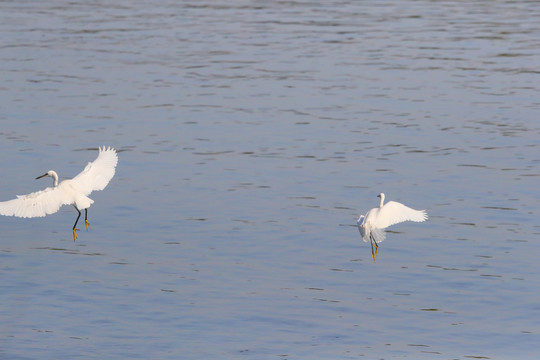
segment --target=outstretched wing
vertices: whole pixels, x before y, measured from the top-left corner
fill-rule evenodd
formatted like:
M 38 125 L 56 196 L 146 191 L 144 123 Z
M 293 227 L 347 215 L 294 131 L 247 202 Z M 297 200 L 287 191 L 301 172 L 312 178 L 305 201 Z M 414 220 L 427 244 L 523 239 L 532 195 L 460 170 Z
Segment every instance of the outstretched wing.
M 375 228 L 383 229 L 394 224 L 406 221 L 424 222 L 428 218 L 427 214 L 425 210 L 416 210 L 408 207 L 398 202 L 390 201 L 383 206 L 379 211 L 374 225 Z
M 18 195 L 16 199 L 0 202 L 0 215 L 13 216 L 28 218 L 37 217 L 42 217 L 49 214 L 56 213 L 62 205 L 71 203 L 59 187 L 50 187 L 27 195 Z
M 117 154 L 115 149 L 110 147 L 106 148 L 103 147 L 99 149 L 98 157 L 93 162 L 89 162 L 82 172 L 72 179 L 73 185 L 85 195 L 89 195 L 92 191 L 99 190 L 103 190 L 107 185 L 115 174 L 115 170 L 118 160 Z
M 364 215 L 360 215 L 359 219 L 357 221 L 357 226 L 360 233 L 364 242 L 367 242 L 365 231 L 364 227 L 362 226 L 365 219 L 365 217 Z

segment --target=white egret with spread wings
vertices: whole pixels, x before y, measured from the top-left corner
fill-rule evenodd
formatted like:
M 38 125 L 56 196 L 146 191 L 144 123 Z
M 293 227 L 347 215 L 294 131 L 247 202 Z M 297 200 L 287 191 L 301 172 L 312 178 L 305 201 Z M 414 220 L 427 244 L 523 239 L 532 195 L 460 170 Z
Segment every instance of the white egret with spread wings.
M 408 207 L 398 202 L 390 201 L 384 205 L 385 193 L 381 193 L 377 196 L 380 197 L 380 207 L 369 210 L 365 215 L 361 215 L 357 221 L 357 225 L 364 242 L 371 242 L 372 260 L 375 261 L 375 257 L 378 251 L 378 243 L 382 242 L 386 237 L 384 229 L 392 225 L 406 221 L 423 222 L 429 218 L 425 210 L 416 210 Z
M 73 234 L 74 242 L 77 238 L 77 230 L 76 226 L 81 214 L 81 210 L 85 209 L 85 219 L 86 231 L 91 227 L 87 219 L 87 210 L 94 201 L 87 196 L 93 191 L 103 190 L 111 180 L 115 173 L 115 169 L 118 161 L 118 157 L 115 149 L 110 147 L 98 148 L 99 152 L 98 157 L 93 162 L 89 162 L 82 172 L 73 178 L 58 183 L 58 176 L 56 172 L 51 170 L 35 179 L 37 179 L 48 176 L 53 178 L 53 187 L 49 187 L 43 190 L 24 195 L 18 195 L 16 199 L 0 202 L 0 215 L 21 217 L 25 218 L 40 217 L 55 213 L 59 210 L 61 206 L 70 204 L 74 206 L 78 213 L 77 218 L 73 227 Z

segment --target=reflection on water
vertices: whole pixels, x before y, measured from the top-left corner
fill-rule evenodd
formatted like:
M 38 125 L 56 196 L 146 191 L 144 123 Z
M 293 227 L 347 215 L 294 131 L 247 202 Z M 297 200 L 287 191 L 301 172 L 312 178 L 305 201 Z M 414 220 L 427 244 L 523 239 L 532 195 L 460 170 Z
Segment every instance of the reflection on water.
M 539 342 L 537 234 L 539 141 L 537 68 L 540 6 L 533 2 L 390 1 L 376 2 L 213 2 L 113 3 L 4 3 L 0 23 L 4 41 L 0 47 L 3 74 L 0 121 L 3 172 L 0 201 L 41 188 L 33 179 L 52 167 L 66 175 L 80 172 L 80 156 L 103 144 L 119 148 L 118 172 L 105 193 L 96 193 L 92 211 L 95 227 L 75 244 L 64 227 L 73 210 L 66 207 L 50 217 L 33 219 L 1 218 L 0 270 L 0 358 L 153 358 L 277 357 L 290 358 L 444 358 L 531 358 Z M 360 210 L 372 207 L 379 192 L 429 212 L 430 220 L 421 227 L 401 223 L 389 235 L 375 265 L 369 261 L 370 251 L 360 238 L 355 223 Z

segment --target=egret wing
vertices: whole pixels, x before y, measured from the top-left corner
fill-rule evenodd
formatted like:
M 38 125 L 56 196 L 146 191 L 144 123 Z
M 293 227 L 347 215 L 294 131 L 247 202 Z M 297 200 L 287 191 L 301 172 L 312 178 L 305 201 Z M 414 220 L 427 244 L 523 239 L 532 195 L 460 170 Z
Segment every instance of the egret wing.
M 410 221 L 421 222 L 425 221 L 428 217 L 425 210 L 416 210 L 408 207 L 398 202 L 390 201 L 383 206 L 379 211 L 378 215 L 374 224 L 375 228 L 383 229 L 394 224 L 406 221 Z
M 365 217 L 364 215 L 360 215 L 359 219 L 357 221 L 357 226 L 360 233 L 364 242 L 366 242 L 369 240 L 365 238 L 367 237 L 366 236 L 364 227 L 362 226 L 364 221 Z
M 73 185 L 77 187 L 78 190 L 82 191 L 85 195 L 89 195 L 92 191 L 99 190 L 103 190 L 107 185 L 115 174 L 115 170 L 118 160 L 116 150 L 110 147 L 106 148 L 103 147 L 99 149 L 98 157 L 93 162 L 89 162 L 82 172 L 72 179 Z
M 8 216 L 14 216 L 27 218 L 38 217 L 42 217 L 49 214 L 56 213 L 62 205 L 71 203 L 59 187 L 50 187 L 27 195 L 18 195 L 16 199 L 0 202 L 0 214 Z

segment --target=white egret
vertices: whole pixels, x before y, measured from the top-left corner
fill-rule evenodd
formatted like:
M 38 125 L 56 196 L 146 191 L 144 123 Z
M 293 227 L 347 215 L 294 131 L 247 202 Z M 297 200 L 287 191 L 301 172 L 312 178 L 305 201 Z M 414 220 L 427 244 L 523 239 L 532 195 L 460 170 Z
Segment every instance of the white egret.
M 361 215 L 357 221 L 357 225 L 364 242 L 371 242 L 372 260 L 375 261 L 375 257 L 378 251 L 378 244 L 384 240 L 386 235 L 384 229 L 392 225 L 406 221 L 423 222 L 429 218 L 425 210 L 416 210 L 408 207 L 400 203 L 392 201 L 384 204 L 385 197 L 385 193 L 381 193 L 377 196 L 380 197 L 380 207 L 371 209 L 365 215 Z
M 76 226 L 81 214 L 80 210 L 85 209 L 85 223 L 87 232 L 90 227 L 87 217 L 87 210 L 94 201 L 87 196 L 94 190 L 103 190 L 107 185 L 115 174 L 115 170 L 118 160 L 117 154 L 115 149 L 110 147 L 106 148 L 102 146 L 95 161 L 89 162 L 82 172 L 72 179 L 64 180 L 58 184 L 58 176 L 56 172 L 51 170 L 35 179 L 37 179 L 48 176 L 53 178 L 53 187 L 49 187 L 43 190 L 24 195 L 18 195 L 16 199 L 0 202 L 0 215 L 23 217 L 23 218 L 42 217 L 46 215 L 56 213 L 62 205 L 72 204 L 78 212 L 77 218 L 73 227 L 73 234 L 74 242 L 77 238 L 77 230 Z

